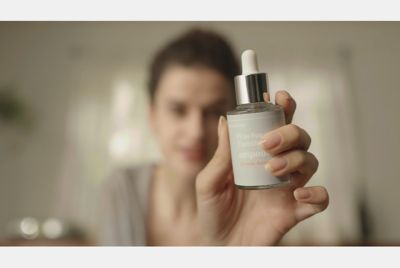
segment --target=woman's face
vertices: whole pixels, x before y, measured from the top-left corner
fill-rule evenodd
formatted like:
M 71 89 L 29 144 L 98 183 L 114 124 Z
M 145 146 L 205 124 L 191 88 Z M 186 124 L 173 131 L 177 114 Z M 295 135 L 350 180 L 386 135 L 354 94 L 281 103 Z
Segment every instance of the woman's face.
M 226 111 L 234 106 L 234 99 L 229 81 L 219 73 L 209 68 L 199 66 L 193 67 L 186 67 L 178 65 L 174 65 L 166 69 L 161 77 L 154 97 L 154 101 L 151 108 L 151 118 L 153 129 L 160 146 L 165 162 L 172 171 L 183 176 L 196 176 L 199 171 L 208 163 L 214 153 L 217 146 L 217 128 L 220 115 L 225 115 Z

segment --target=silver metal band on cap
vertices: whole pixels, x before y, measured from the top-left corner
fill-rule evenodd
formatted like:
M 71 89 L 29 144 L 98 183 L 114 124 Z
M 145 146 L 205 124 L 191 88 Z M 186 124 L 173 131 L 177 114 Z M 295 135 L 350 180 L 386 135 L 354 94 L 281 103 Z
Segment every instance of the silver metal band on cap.
M 255 74 L 243 75 L 239 75 L 234 77 L 235 85 L 235 89 L 237 105 L 245 104 L 249 103 L 262 102 L 264 101 L 263 94 L 264 92 L 268 92 L 268 82 L 266 73 L 253 73 Z

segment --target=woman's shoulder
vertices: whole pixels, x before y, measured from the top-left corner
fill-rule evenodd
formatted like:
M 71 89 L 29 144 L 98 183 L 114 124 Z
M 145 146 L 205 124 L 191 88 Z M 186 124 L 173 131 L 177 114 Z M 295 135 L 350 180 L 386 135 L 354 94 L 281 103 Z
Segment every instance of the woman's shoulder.
M 139 164 L 126 166 L 122 166 L 117 168 L 112 169 L 108 176 L 106 178 L 103 184 L 103 187 L 110 189 L 122 188 L 123 189 L 142 188 L 150 182 L 152 171 L 154 164 L 152 163 L 147 163 L 143 164 Z
M 99 202 L 99 227 L 100 233 L 99 238 L 102 245 L 145 245 L 145 215 L 146 215 L 150 181 L 153 167 L 153 164 L 142 164 L 136 165 L 114 168 L 105 179 L 102 184 Z

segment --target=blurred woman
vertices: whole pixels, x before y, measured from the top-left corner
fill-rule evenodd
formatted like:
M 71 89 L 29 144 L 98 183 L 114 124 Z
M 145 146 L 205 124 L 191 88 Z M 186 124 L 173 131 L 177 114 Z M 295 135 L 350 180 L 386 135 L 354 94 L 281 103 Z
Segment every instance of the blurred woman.
M 103 202 L 101 208 L 104 216 L 101 220 L 100 242 L 105 245 L 275 245 L 297 223 L 325 209 L 328 204 L 328 194 L 324 187 L 303 187 L 318 168 L 318 160 L 308 150 L 311 140 L 305 130 L 291 123 L 296 106 L 294 99 L 285 91 L 279 91 L 275 97 L 275 102 L 284 107 L 287 125 L 265 134 L 261 146 L 274 157 L 266 164 L 267 172 L 281 175 L 290 174 L 294 177 L 289 186 L 264 190 L 244 190 L 234 187 L 227 124 L 224 114 L 235 107 L 233 77 L 239 73 L 238 63 L 232 49 L 227 41 L 217 33 L 195 29 L 183 34 L 162 48 L 156 55 L 151 65 L 149 78 L 150 110 L 150 122 L 162 154 L 161 162 L 118 170 L 106 182 Z M 270 96 L 266 93 L 264 101 L 270 101 Z

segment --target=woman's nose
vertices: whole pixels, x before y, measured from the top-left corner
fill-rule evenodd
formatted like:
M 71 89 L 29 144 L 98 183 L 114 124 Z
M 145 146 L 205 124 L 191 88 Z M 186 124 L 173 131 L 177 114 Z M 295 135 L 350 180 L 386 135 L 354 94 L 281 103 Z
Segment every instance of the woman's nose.
M 194 141 L 192 142 L 197 142 L 202 140 L 203 139 L 205 134 L 204 117 L 201 112 L 194 112 L 187 118 L 186 131 L 190 139 Z

